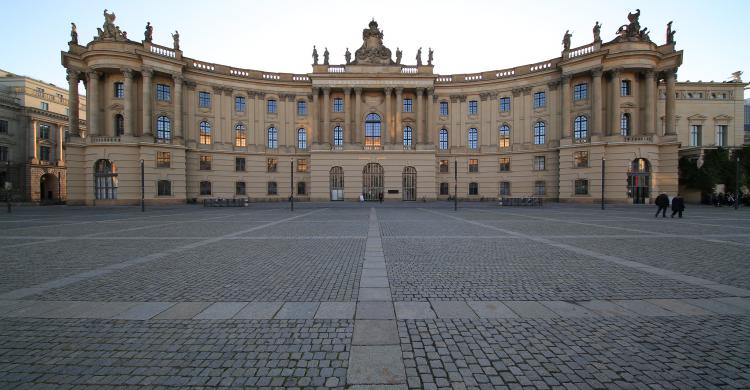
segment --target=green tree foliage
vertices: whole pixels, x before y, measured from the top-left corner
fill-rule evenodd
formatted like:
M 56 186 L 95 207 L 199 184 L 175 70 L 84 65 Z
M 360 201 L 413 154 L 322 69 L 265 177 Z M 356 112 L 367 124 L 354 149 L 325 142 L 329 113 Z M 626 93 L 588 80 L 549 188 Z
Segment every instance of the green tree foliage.
M 734 152 L 730 157 L 729 149 L 718 148 L 714 150 L 708 150 L 704 151 L 703 166 L 697 167 L 697 161 L 682 157 L 679 162 L 680 184 L 692 189 L 700 190 L 703 194 L 708 194 L 713 192 L 717 184 L 724 184 L 726 192 L 734 192 L 736 184 L 736 164 Z M 750 152 L 750 146 L 745 145 L 742 149 L 735 152 L 740 156 L 742 176 L 741 183 L 746 186 L 750 187 Z

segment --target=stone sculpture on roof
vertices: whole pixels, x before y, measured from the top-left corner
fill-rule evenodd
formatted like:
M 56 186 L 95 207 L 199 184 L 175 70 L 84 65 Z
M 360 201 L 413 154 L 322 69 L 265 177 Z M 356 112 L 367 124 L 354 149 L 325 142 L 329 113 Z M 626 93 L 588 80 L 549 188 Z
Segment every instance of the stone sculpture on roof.
M 78 43 L 78 38 L 77 27 L 75 23 L 71 22 L 71 41 L 68 43 L 72 45 L 74 44 L 77 45 Z
M 126 34 L 121 31 L 119 27 L 114 24 L 116 17 L 115 13 L 109 13 L 106 8 L 103 13 L 105 21 L 102 28 L 97 28 L 98 35 L 93 39 L 98 40 L 106 39 L 117 40 L 127 40 Z
M 618 29 L 616 33 L 618 36 L 613 42 L 632 41 L 650 41 L 648 28 L 641 29 L 639 22 L 640 9 L 636 9 L 636 13 L 629 13 L 628 16 L 629 24 L 623 25 Z
M 363 30 L 362 36 L 363 42 L 362 46 L 355 52 L 355 59 L 354 64 L 390 65 L 394 63 L 391 58 L 391 51 L 383 45 L 383 31 L 378 29 L 378 24 L 374 19 L 369 23 L 369 27 Z
M 148 21 L 145 29 L 144 36 L 146 42 L 152 42 L 153 28 L 153 26 Z

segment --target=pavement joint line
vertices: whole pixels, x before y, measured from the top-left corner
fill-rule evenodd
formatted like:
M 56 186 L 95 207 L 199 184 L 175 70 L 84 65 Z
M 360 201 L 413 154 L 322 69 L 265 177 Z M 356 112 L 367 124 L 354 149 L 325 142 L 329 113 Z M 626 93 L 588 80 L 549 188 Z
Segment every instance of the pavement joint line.
M 507 234 L 519 237 L 524 237 L 530 240 L 576 253 L 632 268 L 648 273 L 713 290 L 722 292 L 722 290 L 729 290 L 740 296 L 750 296 L 750 290 L 723 284 L 656 267 L 630 260 L 623 259 L 615 256 L 604 254 L 572 245 L 554 241 L 509 230 L 455 216 L 432 210 L 421 208 L 421 210 L 478 226 L 503 232 Z M 549 220 L 557 221 L 554 218 Z
M 86 278 L 85 275 L 94 272 L 102 272 L 96 276 L 101 276 L 108 273 L 134 265 L 159 259 L 168 255 L 211 244 L 226 239 L 286 222 L 325 210 L 325 208 L 321 208 L 302 214 L 297 215 L 232 233 L 223 236 L 210 238 L 199 241 L 163 251 L 139 257 L 119 263 L 119 268 L 116 264 L 90 270 L 77 274 L 57 279 L 36 285 L 13 290 L 0 294 L 0 299 L 28 297 L 51 289 L 60 287 L 75 283 Z M 60 284 L 59 280 L 64 280 L 66 283 Z M 82 279 L 80 275 L 84 275 Z

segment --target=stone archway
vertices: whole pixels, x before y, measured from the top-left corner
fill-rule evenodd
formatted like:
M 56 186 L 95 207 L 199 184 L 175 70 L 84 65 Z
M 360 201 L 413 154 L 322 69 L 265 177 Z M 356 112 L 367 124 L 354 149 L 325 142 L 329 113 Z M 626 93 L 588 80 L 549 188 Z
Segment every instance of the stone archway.
M 50 203 L 60 201 L 60 182 L 57 176 L 51 173 L 46 173 L 41 176 L 39 180 L 40 202 L 45 203 Z
M 644 204 L 650 196 L 650 186 L 651 164 L 647 159 L 642 158 L 633 159 L 628 171 L 628 196 L 633 199 L 633 204 Z

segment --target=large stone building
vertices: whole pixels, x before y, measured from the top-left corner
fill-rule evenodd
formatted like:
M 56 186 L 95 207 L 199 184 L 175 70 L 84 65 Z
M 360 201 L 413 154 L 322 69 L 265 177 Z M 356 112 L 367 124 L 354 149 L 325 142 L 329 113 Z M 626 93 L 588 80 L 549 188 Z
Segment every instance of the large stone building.
M 293 190 L 296 197 L 315 200 L 377 199 L 382 193 L 386 200 L 444 199 L 454 195 L 454 179 L 457 175 L 457 196 L 466 199 L 533 196 L 562 201 L 597 203 L 603 194 L 608 202 L 648 203 L 656 192 L 678 192 L 678 157 L 683 149 L 691 155 L 716 142 L 726 146 L 742 144 L 742 98 L 744 83 L 676 83 L 676 72 L 683 60 L 669 25 L 666 44 L 654 43 L 638 23 L 639 10 L 610 42 L 602 41 L 597 23 L 591 44 L 572 48 L 567 32 L 561 56 L 537 63 L 472 74 L 434 75 L 431 49 L 424 64 L 420 49 L 414 65 L 402 64 L 402 52 L 393 53 L 383 44 L 383 34 L 374 20 L 362 32 L 362 46 L 353 54 L 346 52 L 346 64 L 331 64 L 326 49 L 321 62 L 316 49 L 311 74 L 290 74 L 242 69 L 184 57 L 176 33 L 172 48 L 154 44 L 148 24 L 143 42 L 131 41 L 115 24 L 115 15 L 105 12 L 105 23 L 94 40 L 82 47 L 75 37 L 61 58 L 70 78 L 70 104 L 78 104 L 78 79 L 87 84 L 89 131 L 74 126 L 67 153 L 69 203 L 102 204 L 138 202 L 141 196 L 140 161 L 144 162 L 146 199 L 151 203 L 182 202 L 195 199 L 248 197 L 261 200 L 286 200 Z

